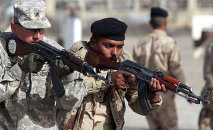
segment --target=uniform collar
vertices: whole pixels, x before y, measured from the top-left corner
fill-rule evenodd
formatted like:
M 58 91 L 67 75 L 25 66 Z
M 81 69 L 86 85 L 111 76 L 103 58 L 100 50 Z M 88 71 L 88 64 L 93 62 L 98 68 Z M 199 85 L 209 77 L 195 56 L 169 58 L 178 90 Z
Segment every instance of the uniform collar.
M 167 35 L 167 34 L 164 30 L 158 29 L 154 29 L 153 32 L 154 33 L 162 35 Z

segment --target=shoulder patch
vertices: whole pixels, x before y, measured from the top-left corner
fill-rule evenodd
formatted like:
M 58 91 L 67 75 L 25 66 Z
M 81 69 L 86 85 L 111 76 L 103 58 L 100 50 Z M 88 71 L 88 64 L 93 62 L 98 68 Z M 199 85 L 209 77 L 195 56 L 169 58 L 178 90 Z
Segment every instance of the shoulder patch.
M 80 42 L 76 42 L 70 47 L 69 51 L 72 51 L 70 52 L 75 53 L 80 50 L 84 48 L 85 48 L 88 43 L 87 41 L 78 41 Z

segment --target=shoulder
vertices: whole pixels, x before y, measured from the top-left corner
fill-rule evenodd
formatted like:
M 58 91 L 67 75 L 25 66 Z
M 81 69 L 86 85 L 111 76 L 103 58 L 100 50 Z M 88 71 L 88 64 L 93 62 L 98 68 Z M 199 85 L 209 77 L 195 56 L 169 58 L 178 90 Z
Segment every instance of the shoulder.
M 88 43 L 87 41 L 77 41 L 79 42 L 75 42 L 70 48 L 69 51 L 73 52 L 71 53 L 75 53 L 79 51 L 80 51 L 86 47 Z
M 147 44 L 151 42 L 154 36 L 154 34 L 152 33 L 149 34 L 143 37 L 140 37 L 135 47 L 139 47 Z
M 42 41 L 43 41 L 57 48 L 58 49 L 65 49 L 60 45 L 54 40 L 48 38 L 44 36 Z
M 122 62 L 126 60 L 133 60 L 133 58 L 131 54 L 131 52 L 130 54 L 127 50 L 123 50 L 123 51 L 120 57 L 119 56 L 119 61 Z
M 14 33 L 10 32 L 1 32 L 0 30 L 0 39 L 2 40 L 6 40 L 12 37 L 14 37 Z
M 75 42 L 70 48 L 69 51 L 71 52 L 76 56 L 81 57 L 79 58 L 84 59 L 86 54 L 88 50 L 88 42 L 86 41 L 77 41 L 79 42 Z
M 175 39 L 168 35 L 166 35 L 165 39 L 168 43 L 175 44 L 176 44 L 176 43 Z
M 164 47 L 168 50 L 172 50 L 173 49 L 178 48 L 177 44 L 175 40 L 175 39 L 170 36 L 168 36 L 168 35 L 160 40 L 164 41 L 161 43 L 164 43 Z
M 158 31 L 160 30 L 156 31 L 155 30 L 155 35 L 156 35 L 154 39 L 153 40 L 155 41 L 152 41 L 156 44 L 161 46 L 167 50 L 170 50 L 174 48 L 174 47 L 178 47 L 175 45 L 177 45 L 175 39 L 168 35 L 167 32 L 163 31 Z
M 0 32 L 0 39 L 1 49 L 4 49 L 2 48 L 6 49 L 6 44 L 13 36 L 14 38 L 14 33 L 10 32 Z

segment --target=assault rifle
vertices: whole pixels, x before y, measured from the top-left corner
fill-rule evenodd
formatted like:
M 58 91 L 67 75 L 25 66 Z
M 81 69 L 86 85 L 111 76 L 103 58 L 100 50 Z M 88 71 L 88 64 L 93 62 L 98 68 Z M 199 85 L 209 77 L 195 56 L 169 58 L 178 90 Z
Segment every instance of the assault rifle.
M 114 62 L 109 59 L 98 53 L 93 51 L 89 51 L 86 60 L 89 64 L 97 68 L 102 69 L 112 69 L 126 71 L 131 73 L 135 75 L 136 77 L 136 81 L 135 81 L 138 87 L 138 93 L 139 103 L 142 110 L 145 114 L 149 112 L 150 111 L 152 107 L 148 97 L 149 89 L 146 84 L 150 82 L 152 78 L 156 78 L 160 83 L 165 85 L 166 89 L 174 93 L 187 99 L 187 101 L 192 102 L 198 104 L 202 101 L 205 105 L 209 103 L 208 99 L 210 95 L 210 94 L 209 90 L 204 97 L 198 96 L 193 93 L 192 88 L 182 83 L 178 80 L 172 77 L 161 71 L 154 71 L 141 65 L 129 60 L 120 63 Z
M 13 38 L 8 40 L 7 48 L 8 54 L 12 56 L 21 55 L 26 55 L 31 53 L 35 53 L 38 54 L 44 58 L 43 60 L 47 62 L 50 66 L 50 70 L 53 86 L 54 89 L 57 96 L 58 97 L 62 97 L 65 92 L 62 82 L 56 70 L 55 65 L 56 60 L 62 60 L 65 65 L 67 65 L 70 69 L 78 71 L 84 74 L 85 75 L 90 74 L 96 78 L 98 78 L 104 81 L 108 84 L 113 84 L 112 82 L 105 78 L 97 74 L 96 69 L 96 68 L 90 65 L 86 62 L 75 56 L 70 52 L 64 49 L 62 50 L 58 49 L 55 47 L 48 44 L 43 41 L 39 41 L 34 44 L 29 44 L 25 43 L 16 37 Z

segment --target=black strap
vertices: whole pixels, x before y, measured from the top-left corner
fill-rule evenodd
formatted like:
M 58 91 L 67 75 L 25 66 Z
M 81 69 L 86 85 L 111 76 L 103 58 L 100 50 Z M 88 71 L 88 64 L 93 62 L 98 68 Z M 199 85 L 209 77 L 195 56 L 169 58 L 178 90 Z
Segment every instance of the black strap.
M 5 117 L 5 118 L 8 123 L 9 124 L 13 124 L 13 121 L 6 108 L 4 102 L 1 102 L 0 105 L 0 115 L 4 115 L 2 116 Z

